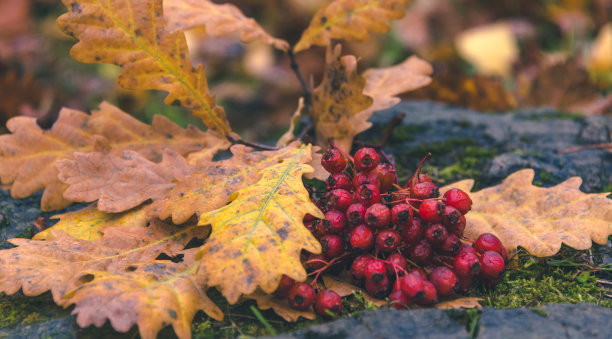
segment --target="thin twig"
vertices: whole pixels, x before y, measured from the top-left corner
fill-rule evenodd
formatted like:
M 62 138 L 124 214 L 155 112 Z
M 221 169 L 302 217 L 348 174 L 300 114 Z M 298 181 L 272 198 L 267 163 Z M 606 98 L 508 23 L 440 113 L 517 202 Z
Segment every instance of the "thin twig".
M 388 139 L 391 135 L 394 129 L 399 125 L 400 125 L 404 118 L 406 113 L 402 112 L 397 114 L 396 114 L 387 126 L 384 132 L 380 142 L 381 147 L 385 145 Z
M 244 140 L 240 138 L 236 138 L 228 134 L 227 139 L 233 144 L 239 144 L 251 147 L 262 150 L 278 150 L 279 148 L 271 146 L 261 144 Z
M 560 154 L 564 154 L 576 152 L 584 150 L 593 149 L 611 149 L 612 151 L 612 143 L 604 143 L 602 144 L 598 144 L 579 146 L 570 148 L 562 150 L 559 150 L 555 153 Z
M 287 53 L 290 60 L 290 66 L 300 83 L 303 89 L 304 93 L 304 101 L 306 110 L 309 111 L 312 109 L 312 99 L 311 92 L 306 83 L 299 69 L 299 65 L 296 61 L 295 56 L 292 50 L 293 49 L 289 49 Z

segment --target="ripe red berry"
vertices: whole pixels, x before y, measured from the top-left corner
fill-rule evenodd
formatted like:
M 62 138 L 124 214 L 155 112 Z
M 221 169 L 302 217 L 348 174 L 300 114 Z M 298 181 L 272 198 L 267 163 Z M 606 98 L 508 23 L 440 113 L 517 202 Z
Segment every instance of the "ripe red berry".
M 379 282 L 385 278 L 387 274 L 386 265 L 382 260 L 378 259 L 372 259 L 366 263 L 364 270 L 365 280 L 371 280 L 375 282 Z
M 412 209 L 408 204 L 404 203 L 400 203 L 393 206 L 391 210 L 391 220 L 394 225 L 405 225 L 413 218 L 413 214 Z
M 437 186 L 431 182 L 421 182 L 412 186 L 411 191 L 411 197 L 415 199 L 425 200 L 431 198 L 438 198 L 440 194 L 439 195 L 439 190 Z
M 475 250 L 480 253 L 484 253 L 486 251 L 495 251 L 502 255 L 503 258 L 506 259 L 506 251 L 502 243 L 499 238 L 494 235 L 490 233 L 482 233 L 476 240 L 473 245 Z
M 463 236 L 464 231 L 466 226 L 466 219 L 464 215 L 461 215 L 458 222 L 456 224 L 452 225 L 448 225 L 447 228 L 449 232 L 458 236 L 459 237 Z
M 361 185 L 367 184 L 371 184 L 375 186 L 381 191 L 381 183 L 380 179 L 376 173 L 372 172 L 357 172 L 353 178 L 352 182 L 352 186 L 354 189 L 358 189 Z
M 283 275 L 276 290 L 274 294 L 277 298 L 282 299 L 286 298 L 288 296 L 289 292 L 294 285 L 295 284 L 295 280 L 291 278 L 286 275 Z
M 458 279 L 454 271 L 449 268 L 445 266 L 440 266 L 435 268 L 430 271 L 430 281 L 432 282 L 440 296 L 448 296 L 454 293 L 458 283 Z
M 354 202 L 360 203 L 367 207 L 379 202 L 380 200 L 380 192 L 376 186 L 371 184 L 365 184 L 356 189 L 353 195 Z
M 461 252 L 454 258 L 453 265 L 455 271 L 457 275 L 462 277 L 466 276 L 473 277 L 479 274 L 481 269 L 480 264 L 478 257 L 474 254 L 466 251 L 467 252 Z
M 336 210 L 329 210 L 325 215 L 325 220 L 328 221 L 328 233 L 334 234 L 338 234 L 342 233 L 345 229 L 347 225 L 347 221 L 344 213 L 340 211 Z
M 390 286 L 390 282 L 386 275 L 385 275 L 383 279 L 377 282 L 369 279 L 365 279 L 365 287 L 367 292 L 373 296 L 380 299 L 384 299 L 388 295 Z
M 344 241 L 340 236 L 332 234 L 324 235 L 320 240 L 323 252 L 328 258 L 334 258 L 340 256 L 344 251 Z
M 425 297 L 424 279 L 416 273 L 410 273 L 399 278 L 399 286 L 402 292 L 411 300 L 416 301 L 421 299 Z
M 444 194 L 445 204 L 451 206 L 455 207 L 461 213 L 465 215 L 471 208 L 472 202 L 468 194 L 460 189 L 454 188 L 449 190 Z
M 315 298 L 314 307 L 317 313 L 321 316 L 326 319 L 330 319 L 334 316 L 339 316 L 342 309 L 342 301 L 340 296 L 335 292 L 331 290 L 323 290 L 316 294 Z
M 423 182 L 431 182 L 433 181 L 431 177 L 430 177 L 426 174 L 419 174 L 418 179 L 417 181 L 417 177 L 413 175 L 407 182 L 404 186 L 404 188 L 409 188 L 413 186 L 418 183 Z
M 480 258 L 480 268 L 481 266 L 480 276 L 485 279 L 492 280 L 497 280 L 503 271 L 505 266 L 503 257 L 499 253 L 495 251 L 485 251 Z
M 359 225 L 353 229 L 349 234 L 349 240 L 350 244 L 353 249 L 364 250 L 368 250 L 373 247 L 374 243 L 374 233 L 370 228 L 365 225 Z
M 463 215 L 455 208 L 451 206 L 446 205 L 444 209 L 443 219 L 443 223 L 447 226 L 452 226 L 457 224 L 461 222 L 461 218 Z
M 448 232 L 446 228 L 441 224 L 434 224 L 425 230 L 424 238 L 434 246 L 438 246 L 443 245 L 448 237 Z
M 453 255 L 453 256 L 457 254 L 460 248 L 461 244 L 460 240 L 459 239 L 456 235 L 451 233 L 447 237 L 445 241 L 442 245 L 438 247 L 439 250 L 445 254 Z
M 353 189 L 351 180 L 346 174 L 342 173 L 334 173 L 336 174 L 332 174 L 327 178 L 326 183 L 327 190 L 330 191 L 334 189 L 343 189 L 349 191 Z
M 383 228 L 388 227 L 391 219 L 391 213 L 388 207 L 380 203 L 376 203 L 368 207 L 366 211 L 365 218 L 367 225 L 377 228 Z
M 324 253 L 320 253 L 322 254 L 309 254 L 306 261 L 305 266 L 309 271 L 315 271 L 320 269 L 324 267 L 328 261 L 328 259 Z
M 472 254 L 477 256 L 477 254 L 478 252 L 471 246 L 467 244 L 463 243 L 461 243 L 458 253 L 467 252 L 472 253 Z
M 424 240 L 419 241 L 416 245 L 410 248 L 409 253 L 409 259 L 414 262 L 421 265 L 426 265 L 430 263 L 432 256 L 432 251 L 431 244 L 427 240 L 423 239 Z
M 376 248 L 384 253 L 390 253 L 396 250 L 400 243 L 401 242 L 400 235 L 398 232 L 392 229 L 384 229 L 377 233 L 375 242 Z
M 301 282 L 295 284 L 291 289 L 288 294 L 288 302 L 291 307 L 295 309 L 304 311 L 310 308 L 314 301 L 315 297 L 315 291 L 313 287 L 309 284 L 305 282 Z
M 321 163 L 325 170 L 333 174 L 337 173 L 341 173 L 346 167 L 346 161 L 344 157 L 338 149 L 332 148 L 326 151 L 322 156 Z
M 365 218 L 366 208 L 363 204 L 359 203 L 355 203 L 351 205 L 350 205 L 347 210 L 346 212 L 346 216 L 350 225 L 356 225 L 365 223 Z
M 387 257 L 386 267 L 388 275 L 392 277 L 396 275 L 401 276 L 405 275 L 408 267 L 408 263 L 405 257 L 398 253 L 393 253 Z
M 402 289 L 394 289 L 389 295 L 388 297 L 390 302 L 390 306 L 396 309 L 401 310 L 407 309 L 410 304 L 410 299 L 400 290 Z
M 379 161 L 379 156 L 375 149 L 365 147 L 360 149 L 355 153 L 354 158 L 354 164 L 357 169 L 362 172 L 368 172 L 374 169 L 378 165 Z
M 417 244 L 423 237 L 424 228 L 424 224 L 422 220 L 418 218 L 412 218 L 406 225 L 402 227 L 401 231 L 401 235 L 402 239 L 406 244 L 413 245 Z
M 427 199 L 422 202 L 419 207 L 419 216 L 426 222 L 433 223 L 437 223 L 442 222 L 445 209 L 445 205 L 434 199 Z
M 336 209 L 335 210 L 345 211 L 352 203 L 352 197 L 350 193 L 346 190 L 340 189 L 334 189 L 326 194 L 326 199 L 327 205 L 328 210 Z
M 385 192 L 392 188 L 395 182 L 396 174 L 396 170 L 390 165 L 385 163 L 383 164 L 379 163 L 376 167 L 372 172 L 378 176 L 380 180 L 380 191 Z
M 435 287 L 430 281 L 424 279 L 423 283 L 425 294 L 424 292 L 424 297 L 416 301 L 417 304 L 425 306 L 434 304 L 438 299 L 437 291 Z
M 415 268 L 410 269 L 408 273 L 411 274 L 415 274 L 419 275 L 422 279 L 427 280 L 427 275 L 424 270 L 415 267 Z
M 365 278 L 365 272 L 364 274 L 365 267 L 368 262 L 375 258 L 369 254 L 365 254 L 360 256 L 356 257 L 351 265 L 350 271 L 351 277 L 353 282 L 358 285 L 362 284 Z

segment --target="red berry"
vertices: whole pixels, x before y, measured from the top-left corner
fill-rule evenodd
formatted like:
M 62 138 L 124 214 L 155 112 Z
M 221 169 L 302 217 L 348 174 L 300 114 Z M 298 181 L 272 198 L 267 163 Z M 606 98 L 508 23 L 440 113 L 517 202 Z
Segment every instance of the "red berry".
M 343 232 L 347 225 L 347 221 L 344 213 L 340 211 L 336 210 L 330 210 L 325 215 L 325 220 L 328 221 L 328 233 L 334 234 L 338 234 Z
M 288 294 L 288 302 L 291 307 L 295 309 L 304 311 L 310 308 L 314 301 L 315 297 L 315 291 L 313 287 L 309 284 L 304 282 L 300 282 L 295 284 L 291 289 Z
M 427 240 L 423 239 L 409 250 L 409 256 L 410 260 L 418 264 L 422 265 L 426 265 L 431 262 L 432 254 L 432 249 L 430 244 Z
M 448 237 L 448 232 L 446 228 L 441 224 L 434 224 L 425 230 L 424 238 L 428 241 L 435 246 L 443 245 Z
M 455 271 L 457 275 L 462 277 L 466 276 L 473 277 L 479 274 L 481 269 L 480 264 L 478 257 L 474 254 L 466 251 L 467 252 L 461 252 L 454 258 L 453 265 Z
M 380 180 L 380 188 L 382 192 L 385 192 L 392 188 L 395 182 L 396 174 L 396 170 L 390 165 L 385 163 L 380 165 L 380 162 L 372 172 L 378 176 Z
M 439 190 L 437 186 L 431 182 L 421 182 L 411 187 L 411 197 L 415 199 L 425 200 L 431 198 L 438 198 L 440 194 L 439 195 Z
M 405 257 L 398 253 L 393 253 L 387 257 L 388 264 L 386 262 L 386 267 L 388 275 L 392 277 L 396 275 L 401 276 L 405 275 L 408 267 L 408 263 Z
M 365 276 L 364 270 L 367 263 L 375 257 L 369 254 L 365 254 L 360 256 L 356 257 L 351 265 L 350 271 L 352 280 L 355 284 L 359 285 L 363 283 Z
M 460 213 L 465 215 L 471 208 L 472 202 L 468 194 L 460 189 L 454 188 L 449 190 L 444 194 L 445 204 L 454 207 L 461 212 Z
M 305 266 L 309 271 L 315 271 L 320 269 L 324 267 L 328 261 L 328 259 L 325 254 L 321 253 L 322 254 L 309 254 L 306 261 Z
M 366 211 L 365 218 L 367 225 L 377 228 L 384 228 L 389 226 L 391 218 L 391 213 L 388 207 L 380 203 L 376 203 L 368 207 Z
M 392 229 L 384 229 L 377 233 L 375 242 L 376 248 L 384 253 L 390 253 L 396 250 L 400 243 L 401 242 L 400 235 L 398 232 Z
M 367 292 L 373 296 L 382 299 L 386 297 L 389 292 L 390 284 L 389 280 L 385 274 L 383 279 L 377 282 L 367 279 L 365 281 L 365 287 Z
M 375 282 L 379 282 L 385 278 L 387 274 L 386 265 L 382 260 L 378 259 L 372 259 L 366 263 L 364 270 L 365 280 L 371 280 Z
M 402 310 L 407 309 L 410 304 L 410 299 L 400 290 L 402 289 L 395 289 L 390 293 L 388 297 L 390 302 L 391 307 L 396 308 L 394 309 Z
M 469 244 L 461 243 L 458 253 L 467 252 L 477 256 L 477 252 L 478 253 L 473 247 L 468 245 Z
M 457 287 L 458 279 L 454 271 L 449 268 L 445 266 L 439 266 L 430 271 L 430 280 L 435 287 L 439 295 L 443 296 L 447 296 L 452 295 Z
M 425 297 L 425 287 L 423 282 L 426 281 L 422 278 L 418 274 L 412 273 L 403 276 L 399 278 L 399 286 L 402 292 L 411 300 L 416 301 L 421 299 Z
M 405 225 L 413 218 L 413 214 L 412 209 L 408 204 L 404 203 L 400 203 L 393 206 L 391 210 L 391 220 L 394 225 Z
M 476 251 L 480 253 L 484 253 L 486 251 L 495 251 L 501 254 L 504 259 L 506 259 L 506 252 L 504 247 L 502 243 L 499 238 L 494 235 L 490 233 L 482 233 L 476 240 L 473 245 Z
M 323 252 L 328 258 L 334 258 L 340 256 L 344 251 L 344 241 L 340 236 L 332 234 L 324 235 L 320 240 Z
M 335 149 L 336 148 L 331 148 L 326 151 L 323 155 L 321 161 L 322 166 L 330 173 L 334 174 L 337 173 L 341 173 L 345 169 L 346 165 L 346 161 L 344 157 L 339 150 Z
M 431 182 L 433 181 L 431 177 L 430 177 L 426 174 L 419 174 L 418 179 L 414 176 L 411 177 L 404 186 L 404 188 L 409 188 L 413 186 L 418 183 L 423 182 Z
M 366 208 L 363 204 L 359 203 L 355 203 L 351 205 L 347 208 L 346 215 L 349 224 L 354 225 L 365 223 L 365 218 Z
M 356 173 L 352 181 L 352 186 L 354 189 L 358 189 L 361 185 L 367 184 L 371 184 L 375 186 L 381 191 L 381 183 L 380 179 L 376 173 L 374 172 L 359 172 L 357 173 Z
M 374 243 L 374 234 L 372 230 L 365 225 L 359 225 L 353 229 L 349 234 L 349 240 L 350 244 L 353 249 L 364 250 L 368 250 L 373 247 Z
M 460 237 L 463 236 L 464 231 L 466 226 L 466 219 L 464 215 L 461 215 L 458 222 L 456 224 L 447 226 L 448 231 Z
M 461 222 L 461 218 L 463 215 L 455 208 L 451 206 L 446 205 L 444 209 L 443 220 L 444 224 L 447 226 L 452 226 L 457 224 Z
M 368 172 L 374 169 L 378 165 L 379 161 L 379 156 L 373 148 L 369 148 L 365 147 L 360 149 L 355 153 L 354 158 L 354 164 L 357 170 L 364 172 Z
M 315 220 L 315 217 L 314 216 L 310 214 L 306 214 L 303 219 L 303 221 L 304 223 L 311 222 Z
M 367 207 L 379 202 L 380 200 L 380 192 L 376 186 L 371 184 L 364 184 L 357 189 L 353 194 L 353 198 L 355 202 L 360 203 Z
M 457 254 L 460 248 L 461 244 L 460 240 L 459 239 L 456 235 L 451 233 L 447 237 L 445 241 L 439 248 L 440 251 L 446 254 L 453 255 L 453 256 Z
M 278 298 L 283 299 L 287 297 L 289 293 L 289 292 L 294 285 L 295 284 L 295 280 L 291 278 L 286 275 L 283 275 L 276 290 L 273 294 Z
M 348 207 L 352 204 L 352 197 L 350 193 L 346 190 L 340 189 L 334 189 L 326 194 L 327 207 L 329 211 L 330 210 L 335 209 L 335 210 L 346 211 Z
M 332 319 L 332 314 L 335 316 L 339 316 L 342 309 L 342 301 L 340 296 L 335 292 L 331 290 L 322 290 L 317 294 L 315 298 L 314 307 L 317 313 L 326 319 Z
M 458 280 L 458 285 L 457 291 L 464 292 L 468 292 L 472 285 L 472 279 L 474 278 L 467 276 L 457 276 Z
M 315 220 L 313 223 L 313 227 L 314 231 L 313 233 L 317 239 L 320 239 L 321 237 L 330 233 L 330 224 L 329 220 L 323 219 L 321 220 Z
M 423 237 L 424 225 L 422 220 L 418 218 L 412 218 L 406 225 L 402 227 L 401 231 L 401 235 L 402 239 L 406 244 L 413 245 L 419 242 Z
M 424 292 L 424 297 L 421 299 L 416 301 L 417 304 L 425 306 L 433 304 L 438 301 L 436 300 L 438 299 L 437 292 L 435 286 L 429 281 L 424 279 L 423 283 L 425 294 Z
M 437 223 L 442 222 L 445 209 L 445 205 L 434 199 L 427 199 L 422 202 L 419 207 L 419 216 L 426 222 L 433 223 Z
M 494 251 L 485 251 L 480 258 L 480 268 L 481 266 L 480 276 L 485 279 L 492 280 L 497 280 L 503 271 L 505 266 L 503 257 L 498 252 Z
M 342 173 L 337 173 L 329 176 L 326 181 L 326 186 L 328 191 L 330 191 L 334 189 L 343 189 L 349 191 L 353 189 L 351 180 L 346 174 Z
M 415 267 L 415 268 L 410 269 L 409 274 L 416 274 L 420 276 L 423 280 L 428 280 L 427 275 L 424 270 Z

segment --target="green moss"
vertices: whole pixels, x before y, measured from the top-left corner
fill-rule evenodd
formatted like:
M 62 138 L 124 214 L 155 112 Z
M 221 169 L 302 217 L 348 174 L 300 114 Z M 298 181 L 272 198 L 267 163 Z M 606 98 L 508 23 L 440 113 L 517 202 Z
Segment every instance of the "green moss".
M 421 132 L 425 127 L 420 125 L 403 125 L 395 127 L 389 139 L 390 144 L 395 143 L 393 142 L 410 141 L 414 140 L 414 134 Z
M 12 295 L 7 295 L 0 292 L 0 328 L 13 327 L 17 325 L 25 325 L 44 321 L 61 316 L 67 316 L 70 312 L 62 310 L 59 306 L 55 305 L 49 293 L 36 297 L 27 297 L 20 293 Z

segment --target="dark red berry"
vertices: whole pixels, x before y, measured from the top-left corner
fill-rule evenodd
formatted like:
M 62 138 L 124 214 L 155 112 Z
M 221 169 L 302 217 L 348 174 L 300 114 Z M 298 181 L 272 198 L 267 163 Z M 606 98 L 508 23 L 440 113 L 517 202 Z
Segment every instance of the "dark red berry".
M 327 190 L 330 191 L 334 189 L 343 189 L 349 191 L 353 189 L 351 180 L 346 174 L 342 173 L 335 173 L 337 174 L 332 174 L 327 178 L 326 183 Z
M 324 235 L 320 240 L 323 252 L 328 258 L 334 258 L 340 256 L 344 251 L 344 241 L 340 236 L 332 234 Z
M 388 275 L 394 277 L 397 273 L 397 276 L 401 276 L 405 275 L 408 267 L 408 263 L 405 257 L 398 253 L 393 253 L 387 257 L 386 262 L 387 260 L 386 266 Z
M 445 204 L 451 206 L 455 207 L 461 213 L 465 215 L 471 208 L 472 202 L 468 194 L 460 189 L 454 188 L 449 190 L 444 194 Z
M 473 277 L 479 274 L 481 269 L 479 259 L 475 254 L 468 252 L 460 252 L 454 259 L 453 263 L 453 267 L 457 275 L 462 277 L 466 276 Z
M 425 294 L 424 292 L 424 297 L 416 301 L 417 304 L 425 306 L 430 305 L 431 305 L 437 302 L 438 298 L 437 291 L 435 287 L 430 281 L 424 279 L 423 283 Z
M 365 278 L 365 274 L 364 272 L 367 262 L 375 258 L 369 254 L 364 254 L 356 257 L 351 265 L 350 271 L 351 277 L 353 282 L 358 285 L 362 284 Z
M 348 221 L 348 223 L 352 225 L 356 225 L 365 223 L 365 218 L 366 208 L 363 204 L 359 203 L 355 203 L 351 205 L 347 209 L 346 213 L 346 217 Z
M 427 280 L 427 275 L 424 270 L 415 267 L 415 268 L 410 269 L 408 273 L 411 274 L 415 274 L 419 275 L 422 279 Z
M 448 232 L 446 228 L 441 224 L 434 224 L 425 230 L 424 238 L 428 241 L 434 246 L 438 246 L 443 245 L 448 237 Z
M 380 202 L 380 192 L 376 186 L 371 184 L 364 184 L 357 189 L 353 194 L 353 198 L 355 202 L 363 204 L 364 206 L 368 207 L 376 203 Z
M 395 182 L 396 174 L 396 170 L 390 165 L 385 163 L 383 164 L 379 163 L 376 167 L 372 172 L 378 176 L 380 180 L 380 191 L 385 192 L 392 188 Z
M 447 296 L 451 295 L 455 292 L 458 283 L 458 279 L 454 271 L 449 268 L 445 266 L 440 266 L 435 268 L 430 271 L 430 280 L 436 288 L 437 291 L 440 296 Z
M 486 251 L 495 251 L 501 254 L 505 261 L 506 258 L 506 252 L 504 247 L 502 243 L 499 238 L 494 235 L 490 233 L 482 233 L 476 240 L 473 245 L 475 250 L 480 253 L 484 253 Z
M 376 203 L 367 208 L 365 216 L 366 223 L 370 226 L 376 228 L 385 228 L 389 226 L 391 218 L 391 213 L 388 207 L 380 203 Z
M 345 169 L 346 165 L 346 161 L 344 157 L 339 150 L 333 148 L 329 149 L 323 154 L 321 162 L 322 166 L 330 173 L 334 174 L 337 173 L 341 173 Z
M 457 254 L 460 248 L 461 244 L 460 240 L 459 239 L 456 235 L 451 233 L 447 237 L 445 241 L 442 245 L 438 247 L 440 251 L 444 253 L 444 254 L 453 255 L 453 256 Z
M 423 182 L 431 182 L 433 181 L 431 177 L 430 177 L 426 174 L 419 174 L 418 179 L 418 181 L 416 176 L 412 176 L 407 182 L 404 186 L 404 188 L 409 188 L 413 186 L 418 183 Z
M 291 307 L 295 309 L 304 311 L 309 309 L 313 303 L 315 298 L 315 291 L 313 287 L 309 284 L 305 282 L 301 282 L 295 284 L 291 289 L 288 294 L 288 302 Z
M 462 292 L 468 292 L 472 285 L 472 282 L 473 278 L 469 276 L 461 276 L 457 275 L 458 280 L 457 291 Z
M 413 217 L 413 213 L 412 209 L 409 204 L 404 203 L 400 203 L 393 206 L 391 210 L 391 220 L 394 225 L 406 225 Z
M 294 285 L 295 284 L 295 280 L 291 278 L 284 274 L 281 278 L 280 282 L 274 294 L 277 298 L 283 299 L 287 297 L 289 293 L 289 292 Z
M 458 253 L 467 252 L 477 256 L 477 254 L 478 252 L 471 246 L 467 244 L 463 243 L 461 243 Z
M 365 284 L 366 291 L 373 296 L 380 299 L 384 299 L 388 295 L 390 287 L 390 282 L 386 275 L 385 275 L 383 279 L 377 282 L 372 280 L 366 279 Z
M 328 259 L 325 254 L 321 253 L 322 254 L 310 254 L 307 258 L 305 265 L 306 268 L 310 271 L 315 271 L 320 269 L 324 267 L 329 260 Z
M 424 279 L 419 275 L 414 273 L 410 273 L 399 278 L 399 285 L 402 292 L 411 300 L 416 301 L 421 299 L 425 297 L 425 292 Z
M 319 239 L 325 235 L 329 234 L 330 228 L 330 224 L 329 220 L 323 219 L 321 220 L 315 220 L 313 223 L 313 227 L 314 231 L 313 233 L 317 239 Z
M 358 189 L 361 185 L 367 184 L 371 184 L 375 186 L 380 190 L 378 191 L 383 191 L 381 188 L 381 183 L 380 179 L 376 173 L 372 172 L 360 172 L 356 173 L 352 181 L 352 186 L 354 189 Z
M 315 298 L 314 307 L 317 313 L 321 316 L 326 319 L 330 319 L 334 316 L 339 316 L 342 309 L 342 301 L 340 296 L 335 292 L 331 290 L 323 290 L 316 294 Z
M 426 222 L 433 223 L 437 223 L 442 222 L 445 209 L 445 205 L 434 199 L 427 199 L 422 202 L 419 207 L 419 216 Z
M 407 244 L 414 245 L 418 243 L 423 237 L 424 227 L 423 221 L 418 218 L 412 218 L 406 225 L 402 227 L 401 232 L 401 236 L 403 241 Z
M 387 271 L 386 268 L 386 264 L 382 260 L 378 259 L 372 259 L 366 263 L 364 270 L 365 279 L 375 281 L 373 282 L 378 282 L 386 278 Z
M 459 237 L 463 236 L 464 231 L 466 226 L 466 219 L 464 215 L 461 215 L 458 222 L 457 223 L 453 225 L 447 226 L 448 231 L 453 234 L 457 235 Z
M 375 242 L 376 248 L 384 253 L 390 253 L 396 250 L 400 243 L 401 242 L 400 235 L 398 232 L 392 229 L 384 229 L 377 233 Z
M 485 251 L 480 258 L 480 265 L 481 269 L 480 273 L 480 277 L 490 280 L 497 280 L 503 271 L 505 266 L 504 262 L 504 258 L 498 252 L 494 251 Z
M 333 209 L 342 211 L 346 211 L 348 207 L 352 204 L 352 197 L 350 193 L 346 190 L 340 189 L 334 189 L 326 194 L 326 198 L 327 206 L 328 210 L 333 210 Z
M 304 223 L 311 222 L 315 220 L 315 217 L 314 216 L 310 214 L 306 214 L 303 219 L 303 221 Z
M 424 240 L 419 241 L 416 245 L 410 248 L 409 253 L 409 259 L 414 262 L 421 265 L 426 265 L 430 263 L 432 256 L 432 251 L 431 244 L 427 240 L 423 239 Z
M 388 298 L 390 302 L 390 306 L 396 309 L 401 310 L 407 309 L 410 304 L 410 299 L 400 290 L 402 289 L 395 289 L 397 290 L 393 290 L 389 295 Z
M 350 244 L 353 249 L 363 250 L 367 250 L 372 248 L 374 244 L 374 233 L 370 228 L 365 225 L 359 225 L 353 229 L 349 234 L 349 240 Z
M 379 161 L 379 156 L 375 149 L 365 147 L 360 149 L 355 153 L 354 158 L 354 164 L 357 170 L 363 172 L 368 172 L 374 169 L 378 165 Z
M 328 233 L 334 234 L 338 234 L 342 233 L 345 229 L 347 225 L 347 221 L 344 213 L 340 211 L 336 210 L 330 210 L 325 214 L 325 218 L 328 222 Z
M 412 186 L 411 191 L 411 198 L 423 200 L 433 198 L 438 198 L 440 194 L 437 186 L 431 182 L 421 182 Z
M 445 207 L 443 217 L 443 223 L 447 226 L 452 226 L 457 224 L 461 222 L 461 218 L 463 215 L 455 208 L 451 206 L 445 205 Z

